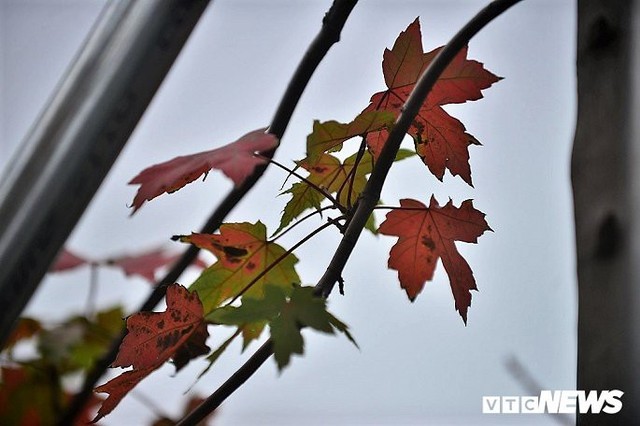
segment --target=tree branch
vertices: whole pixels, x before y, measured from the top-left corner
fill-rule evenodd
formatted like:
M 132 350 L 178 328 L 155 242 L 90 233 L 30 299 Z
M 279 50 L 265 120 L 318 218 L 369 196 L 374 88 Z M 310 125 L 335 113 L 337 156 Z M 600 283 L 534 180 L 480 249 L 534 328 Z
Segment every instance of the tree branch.
M 343 269 L 369 217 L 379 198 L 381 190 L 389 170 L 395 158 L 401 142 L 410 125 L 433 86 L 443 71 L 459 51 L 468 44 L 469 40 L 490 22 L 509 8 L 522 0 L 494 0 L 469 21 L 443 48 L 420 78 L 405 105 L 376 163 L 372 174 L 363 192 L 362 197 L 327 270 L 316 286 L 316 291 L 319 296 L 328 297 L 335 284 L 340 278 Z M 224 400 L 239 388 L 273 353 L 270 340 L 268 340 L 230 378 L 198 407 L 179 422 L 176 426 L 191 426 L 195 425 L 222 404 Z
M 381 191 L 390 168 L 393 163 L 402 141 L 428 94 L 439 77 L 451 61 L 463 47 L 467 45 L 471 38 L 491 21 L 507 9 L 521 0 L 497 0 L 490 3 L 468 22 L 441 50 L 421 76 L 404 106 L 377 160 L 372 173 L 359 201 L 353 216 L 347 227 L 343 237 L 325 273 L 320 279 L 316 286 L 316 293 L 325 298 L 329 296 L 335 284 L 339 279 L 346 264 L 370 215 L 380 198 Z
M 298 66 L 282 98 L 269 127 L 269 132 L 278 138 L 282 139 L 295 108 L 312 75 L 332 45 L 339 41 L 341 31 L 357 0 L 335 0 L 323 20 L 322 28 L 310 45 Z M 124 328 L 119 338 L 114 340 L 109 350 L 94 366 L 88 373 L 81 389 L 74 397 L 58 424 L 62 426 L 71 424 L 86 404 L 93 392 L 94 387 L 116 356 L 126 332 Z M 268 163 L 255 168 L 254 173 L 239 186 L 230 191 L 201 229 L 200 233 L 211 233 L 218 229 L 228 214 L 260 179 L 268 167 Z M 151 311 L 164 297 L 167 286 L 175 282 L 184 271 L 195 259 L 199 251 L 198 247 L 190 246 L 163 279 L 159 281 L 146 301 L 140 306 L 140 311 Z M 262 155 L 272 159 L 276 148 Z
M 194 426 L 204 419 L 224 402 L 225 399 L 234 392 L 252 376 L 273 353 L 271 341 L 267 340 L 233 375 L 202 403 L 175 425 L 178 426 Z

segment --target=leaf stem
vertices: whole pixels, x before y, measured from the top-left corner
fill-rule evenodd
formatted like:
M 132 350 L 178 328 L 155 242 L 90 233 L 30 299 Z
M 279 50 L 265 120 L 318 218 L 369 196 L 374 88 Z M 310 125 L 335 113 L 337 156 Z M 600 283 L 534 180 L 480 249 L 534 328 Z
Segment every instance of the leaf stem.
M 347 196 L 347 206 L 350 210 L 353 207 L 351 197 L 353 189 L 353 184 L 357 173 L 357 169 L 364 154 L 364 151 L 366 147 L 365 142 L 365 137 L 363 136 L 360 146 L 358 150 L 356 158 L 354 162 L 353 166 L 347 175 L 337 192 L 338 199 L 348 182 L 349 184 L 349 188 Z
M 328 210 L 336 208 L 332 205 L 330 206 L 326 206 L 316 210 L 310 213 L 299 219 L 287 228 L 280 233 L 276 235 L 271 238 L 271 242 L 274 242 L 286 234 L 300 224 L 306 220 L 312 217 L 317 214 L 321 214 L 322 212 Z
M 344 208 L 333 196 L 322 188 L 317 185 L 306 178 L 302 176 L 293 170 L 285 166 L 273 159 L 269 158 L 259 155 L 259 156 L 267 161 L 272 164 L 288 172 L 302 181 L 322 195 L 333 203 L 335 207 L 342 211 Z

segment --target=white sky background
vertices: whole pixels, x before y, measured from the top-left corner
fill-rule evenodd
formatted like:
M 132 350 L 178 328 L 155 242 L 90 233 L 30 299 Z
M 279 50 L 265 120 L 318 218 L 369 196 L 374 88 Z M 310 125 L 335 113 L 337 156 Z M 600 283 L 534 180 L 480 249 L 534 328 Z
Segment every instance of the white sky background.
M 456 205 L 471 197 L 496 232 L 483 235 L 477 245 L 457 244 L 473 269 L 480 292 L 474 293 L 466 328 L 455 310 L 448 280 L 440 263 L 435 278 L 411 305 L 399 287 L 396 272 L 385 269 L 389 250 L 396 238 L 363 235 L 345 271 L 346 296 L 331 295 L 329 309 L 349 325 L 362 350 L 358 351 L 344 338 L 307 333 L 306 352 L 279 376 L 272 359 L 224 405 L 215 424 L 523 424 L 556 424 L 547 416 L 494 417 L 480 414 L 482 395 L 528 395 L 505 367 L 505 360 L 515 355 L 545 389 L 575 388 L 576 292 L 569 162 L 575 117 L 575 17 L 574 0 L 524 0 L 472 39 L 469 56 L 505 79 L 485 92 L 485 100 L 448 108 L 484 146 L 470 148 L 474 189 L 448 174 L 441 184 L 416 157 L 398 164 L 391 173 L 382 198 L 387 205 L 397 205 L 399 198 L 413 197 L 427 203 L 433 192 L 442 205 L 451 197 Z M 183 248 L 168 237 L 197 230 L 232 185 L 215 171 L 204 181 L 146 204 L 132 219 L 127 208 L 136 190 L 125 184 L 144 167 L 175 157 L 220 146 L 269 123 L 294 69 L 317 30 L 331 1 L 213 1 L 108 177 L 67 244 L 86 257 L 99 258 L 164 244 L 177 250 Z M 486 1 L 406 1 L 362 0 L 348 21 L 339 44 L 334 46 L 315 74 L 296 111 L 276 158 L 286 164 L 302 157 L 313 119 L 349 121 L 366 106 L 372 93 L 385 89 L 381 69 L 382 53 L 417 15 L 421 17 L 424 47 L 429 50 L 445 43 Z M 0 0 L 0 168 L 6 164 L 47 100 L 100 12 L 104 1 L 56 0 Z M 53 320 L 84 311 L 89 273 L 86 269 L 46 279 L 28 308 L 28 314 Z M 288 197 L 275 197 L 285 175 L 274 167 L 227 221 L 262 221 L 273 231 Z M 176 415 L 186 390 L 206 363 L 198 361 L 174 378 L 172 366 L 161 369 L 135 389 L 170 413 Z M 126 279 L 118 271 L 100 271 L 99 303 L 102 308 L 122 300 L 132 310 L 145 298 L 150 287 L 140 279 Z M 312 285 L 321 276 L 339 239 L 336 231 L 329 231 L 297 252 L 302 282 Z M 232 346 L 214 368 L 194 388 L 206 396 L 241 364 L 238 345 Z M 146 423 L 154 415 L 137 400 L 128 397 L 101 425 L 136 425 Z M 210 329 L 218 341 L 231 331 Z M 288 248 L 304 234 L 281 242 Z

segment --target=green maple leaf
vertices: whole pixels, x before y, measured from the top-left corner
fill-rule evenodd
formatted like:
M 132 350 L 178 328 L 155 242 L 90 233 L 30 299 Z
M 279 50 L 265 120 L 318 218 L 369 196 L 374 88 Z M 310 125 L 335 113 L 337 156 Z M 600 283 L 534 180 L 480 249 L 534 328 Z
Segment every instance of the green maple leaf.
M 381 110 L 375 111 L 364 111 L 349 123 L 341 123 L 333 120 L 324 122 L 314 121 L 312 133 L 307 138 L 307 157 L 314 160 L 324 152 L 332 152 L 341 150 L 343 142 L 357 136 L 365 136 L 367 133 L 389 127 L 395 122 L 395 113 Z
M 366 186 L 367 176 L 372 172 L 374 164 L 373 157 L 369 152 L 365 152 L 357 163 L 358 154 L 351 155 L 342 162 L 337 158 L 329 154 L 321 154 L 313 161 L 308 158 L 298 162 L 298 165 L 310 173 L 305 179 L 330 194 L 337 194 L 336 199 L 343 207 L 348 207 L 354 204 Z M 291 194 L 291 198 L 284 208 L 279 228 L 274 232 L 277 234 L 295 219 L 308 209 L 321 209 L 321 204 L 326 197 L 314 187 L 306 182 L 293 183 L 292 187 L 282 193 Z M 412 156 L 416 153 L 405 149 L 400 149 L 396 157 L 396 162 Z M 375 233 L 376 228 L 373 214 L 367 224 L 367 229 Z
M 373 159 L 369 153 L 365 152 L 361 157 L 360 162 L 356 165 L 357 154 L 352 155 L 342 162 L 337 158 L 329 154 L 320 154 L 314 162 L 307 158 L 297 164 L 309 172 L 306 179 L 317 187 L 321 188 L 329 194 L 337 194 L 336 199 L 343 206 L 347 207 L 354 204 L 367 183 L 366 175 L 371 173 L 373 166 Z M 286 204 L 277 233 L 308 209 L 312 208 L 319 209 L 325 196 L 314 187 L 306 182 L 293 183 L 291 188 L 283 193 L 293 194 L 291 200 Z
M 226 307 L 218 309 L 207 316 L 207 320 L 221 324 L 238 325 L 250 324 L 262 321 L 268 321 L 275 359 L 280 370 L 288 365 L 293 354 L 302 354 L 304 349 L 304 341 L 300 331 L 302 327 L 309 327 L 322 332 L 332 334 L 337 330 L 342 332 L 355 344 L 353 337 L 349 334 L 347 326 L 326 310 L 326 300 L 315 296 L 313 287 L 294 287 L 288 298 L 283 289 L 272 286 L 265 286 L 264 297 L 260 299 L 244 298 L 240 307 Z
M 205 270 L 189 289 L 197 292 L 203 304 L 205 315 L 219 306 L 221 302 L 234 297 L 251 284 L 244 295 L 256 298 L 262 297 L 266 283 L 288 290 L 295 284 L 301 283 L 295 268 L 298 259 L 294 254 L 287 254 L 283 247 L 267 239 L 265 226 L 259 220 L 256 224 L 246 223 L 231 223 L 221 225 L 219 234 L 194 234 L 179 238 L 184 242 L 189 242 L 203 249 L 209 250 L 218 258 L 217 262 Z M 272 268 L 261 277 L 256 278 L 268 268 Z

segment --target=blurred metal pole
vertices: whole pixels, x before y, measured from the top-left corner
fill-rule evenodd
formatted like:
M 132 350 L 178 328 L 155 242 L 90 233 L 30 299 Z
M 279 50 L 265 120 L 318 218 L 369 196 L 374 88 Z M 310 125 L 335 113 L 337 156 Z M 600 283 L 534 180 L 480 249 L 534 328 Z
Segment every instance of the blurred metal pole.
M 27 136 L 17 156 L 10 163 L 6 173 L 0 179 L 0 345 L 4 343 L 18 317 L 117 157 L 206 7 L 210 0 L 113 0 L 105 8 L 80 52 L 43 112 Z
M 636 424 L 640 418 L 640 255 L 640 175 L 638 167 L 638 99 L 640 95 L 638 80 L 639 37 L 638 1 L 618 0 L 578 0 L 577 77 L 578 111 L 572 159 L 572 177 L 576 233 L 578 292 L 577 389 L 588 391 L 618 390 L 624 392 L 621 411 L 617 414 L 577 413 L 577 425 L 613 425 Z M 609 401 L 605 407 L 613 408 Z

